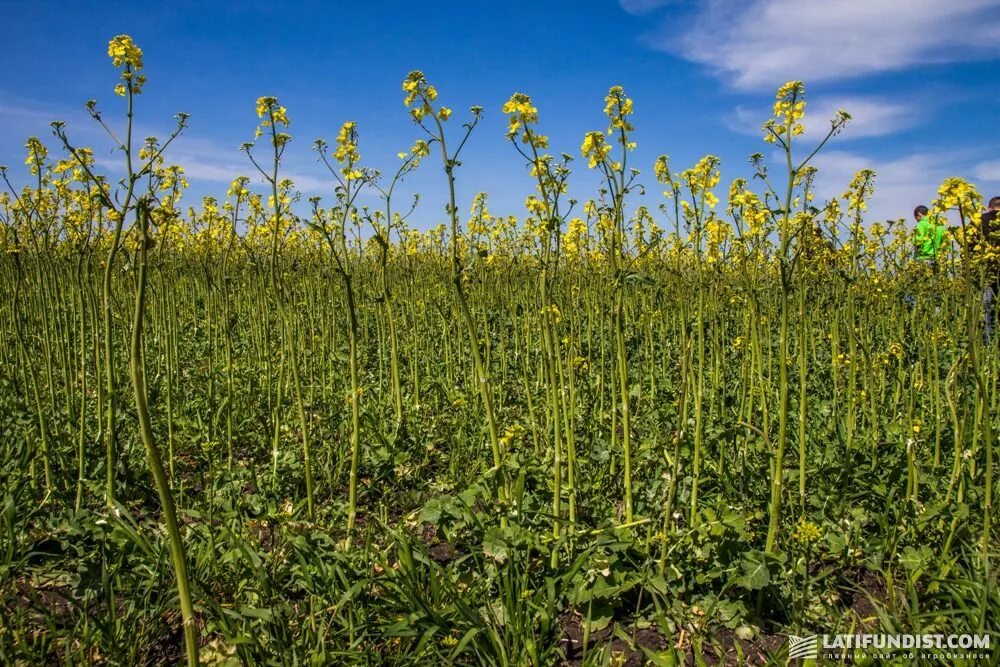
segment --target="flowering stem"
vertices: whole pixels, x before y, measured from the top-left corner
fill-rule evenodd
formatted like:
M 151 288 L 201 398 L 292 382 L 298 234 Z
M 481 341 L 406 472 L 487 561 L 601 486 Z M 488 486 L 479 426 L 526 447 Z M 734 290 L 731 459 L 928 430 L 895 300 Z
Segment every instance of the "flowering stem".
M 146 390 L 142 335 L 145 310 L 145 298 L 147 278 L 148 248 L 151 243 L 149 232 L 149 212 L 144 202 L 137 207 L 137 221 L 140 233 L 140 243 L 134 314 L 132 324 L 129 365 L 141 435 L 151 473 L 154 479 L 160 501 L 167 530 L 182 616 L 187 660 L 189 667 L 197 667 L 198 661 L 197 630 L 187 572 L 183 542 L 180 532 L 171 490 L 153 434 Z

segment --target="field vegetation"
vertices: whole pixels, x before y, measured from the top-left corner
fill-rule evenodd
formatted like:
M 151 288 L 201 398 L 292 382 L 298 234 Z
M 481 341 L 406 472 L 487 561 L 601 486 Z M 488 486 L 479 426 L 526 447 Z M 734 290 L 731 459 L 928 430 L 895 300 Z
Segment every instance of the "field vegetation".
M 219 195 L 188 206 L 184 168 L 169 163 L 171 144 L 188 126 L 185 114 L 165 139 L 133 136 L 144 85 L 142 51 L 127 35 L 108 44 L 125 116 L 86 105 L 121 159 L 117 170 L 102 168 L 58 121 L 50 141 L 27 140 L 27 187 L 5 169 L 8 192 L 0 196 L 0 661 L 5 664 L 636 665 L 784 663 L 787 634 L 879 632 L 995 633 L 1000 609 L 993 502 L 998 434 L 998 344 L 982 342 L 980 195 L 961 178 L 944 181 L 932 207 L 952 225 L 936 270 L 913 260 L 909 225 L 865 220 L 877 174 L 862 170 L 836 199 L 816 200 L 814 157 L 850 126 L 848 113 L 814 121 L 830 128 L 819 145 L 800 145 L 807 97 L 800 81 L 783 85 L 763 129 L 765 155 L 750 156 L 756 177 L 724 184 L 716 156 L 677 171 L 665 155 L 651 165 L 633 164 L 632 101 L 619 86 L 595 103 L 594 128 L 571 155 L 549 147 L 544 118 L 526 94 L 514 94 L 501 110 L 507 126 L 479 107 L 454 112 L 420 71 L 404 78 L 401 95 L 415 126 L 412 148 L 380 162 L 363 155 L 363 125 L 350 120 L 313 146 L 330 177 L 329 196 L 304 201 L 282 171 L 291 113 L 274 97 L 260 97 L 244 149 L 248 173 Z M 461 209 L 463 147 L 472 134 L 504 131 L 524 163 L 525 213 L 494 215 L 485 192 Z M 449 202 L 438 227 L 420 231 L 407 222 L 418 203 L 396 189 L 416 169 L 437 172 Z M 572 200 L 572 172 L 590 169 L 601 177 L 600 190 Z

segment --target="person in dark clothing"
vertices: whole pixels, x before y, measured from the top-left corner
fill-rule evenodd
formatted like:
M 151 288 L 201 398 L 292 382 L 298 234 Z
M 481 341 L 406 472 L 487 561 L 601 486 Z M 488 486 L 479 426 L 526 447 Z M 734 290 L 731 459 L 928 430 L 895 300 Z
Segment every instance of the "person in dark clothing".
M 1000 295 L 1000 218 L 1000 195 L 989 199 L 988 208 L 982 215 L 980 221 L 980 231 L 982 235 L 981 246 L 981 251 L 984 255 L 985 270 L 983 292 L 984 324 L 984 341 L 989 343 L 993 336 L 995 330 L 997 318 L 997 300 Z

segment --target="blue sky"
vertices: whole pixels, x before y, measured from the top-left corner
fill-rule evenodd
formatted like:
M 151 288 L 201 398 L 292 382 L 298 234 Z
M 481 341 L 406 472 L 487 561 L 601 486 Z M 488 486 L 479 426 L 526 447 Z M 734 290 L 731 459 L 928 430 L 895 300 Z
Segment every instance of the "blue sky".
M 731 178 L 748 175 L 747 155 L 771 150 L 759 137 L 777 86 L 793 77 L 807 82 L 807 144 L 816 139 L 838 107 L 850 111 L 856 120 L 820 156 L 819 195 L 841 193 L 855 170 L 868 166 L 879 173 L 870 219 L 906 217 L 915 204 L 930 201 L 943 178 L 955 175 L 972 179 L 986 196 L 1000 194 L 1000 67 L 1000 0 L 622 0 L 357 2 L 61 2 L 0 0 L 8 60 L 0 72 L 0 161 L 23 181 L 24 140 L 35 134 L 55 148 L 48 121 L 65 120 L 76 143 L 93 146 L 106 174 L 116 174 L 110 142 L 83 112 L 83 102 L 96 97 L 108 120 L 119 122 L 123 103 L 112 92 L 117 77 L 105 52 L 109 37 L 128 32 L 144 50 L 148 83 L 137 108 L 139 135 L 167 135 L 175 112 L 191 113 L 190 128 L 166 157 L 185 167 L 192 185 L 187 204 L 210 192 L 221 195 L 234 176 L 254 173 L 238 146 L 254 136 L 256 97 L 273 94 L 288 108 L 293 138 L 283 168 L 305 194 L 331 196 L 332 185 L 310 146 L 318 136 L 332 141 L 344 120 L 358 120 L 363 163 L 388 171 L 419 133 L 402 106 L 401 80 L 411 69 L 422 69 L 455 113 L 453 124 L 471 104 L 485 107 L 486 117 L 471 139 L 457 179 L 464 212 L 476 191 L 489 191 L 492 213 L 524 215 L 523 200 L 533 186 L 516 153 L 505 140 L 501 105 L 515 90 L 533 96 L 553 151 L 578 155 L 584 132 L 604 128 L 603 99 L 610 85 L 621 84 L 635 101 L 636 158 L 648 190 L 642 201 L 653 208 L 662 200 L 651 174 L 654 157 L 665 152 L 679 171 L 709 152 L 722 157 L 722 197 Z M 424 198 L 412 221 L 424 228 L 443 221 L 444 178 L 438 165 L 430 161 L 404 185 Z M 578 158 L 570 193 L 581 201 L 593 195 L 597 181 Z

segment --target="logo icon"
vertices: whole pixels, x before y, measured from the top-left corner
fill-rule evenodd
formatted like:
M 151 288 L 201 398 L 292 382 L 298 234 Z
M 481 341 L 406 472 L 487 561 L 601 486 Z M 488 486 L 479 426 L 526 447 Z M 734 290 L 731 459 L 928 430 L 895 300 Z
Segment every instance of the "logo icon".
M 801 637 L 793 635 L 789 635 L 788 640 L 788 659 L 814 659 L 818 658 L 818 637 L 815 635 Z

